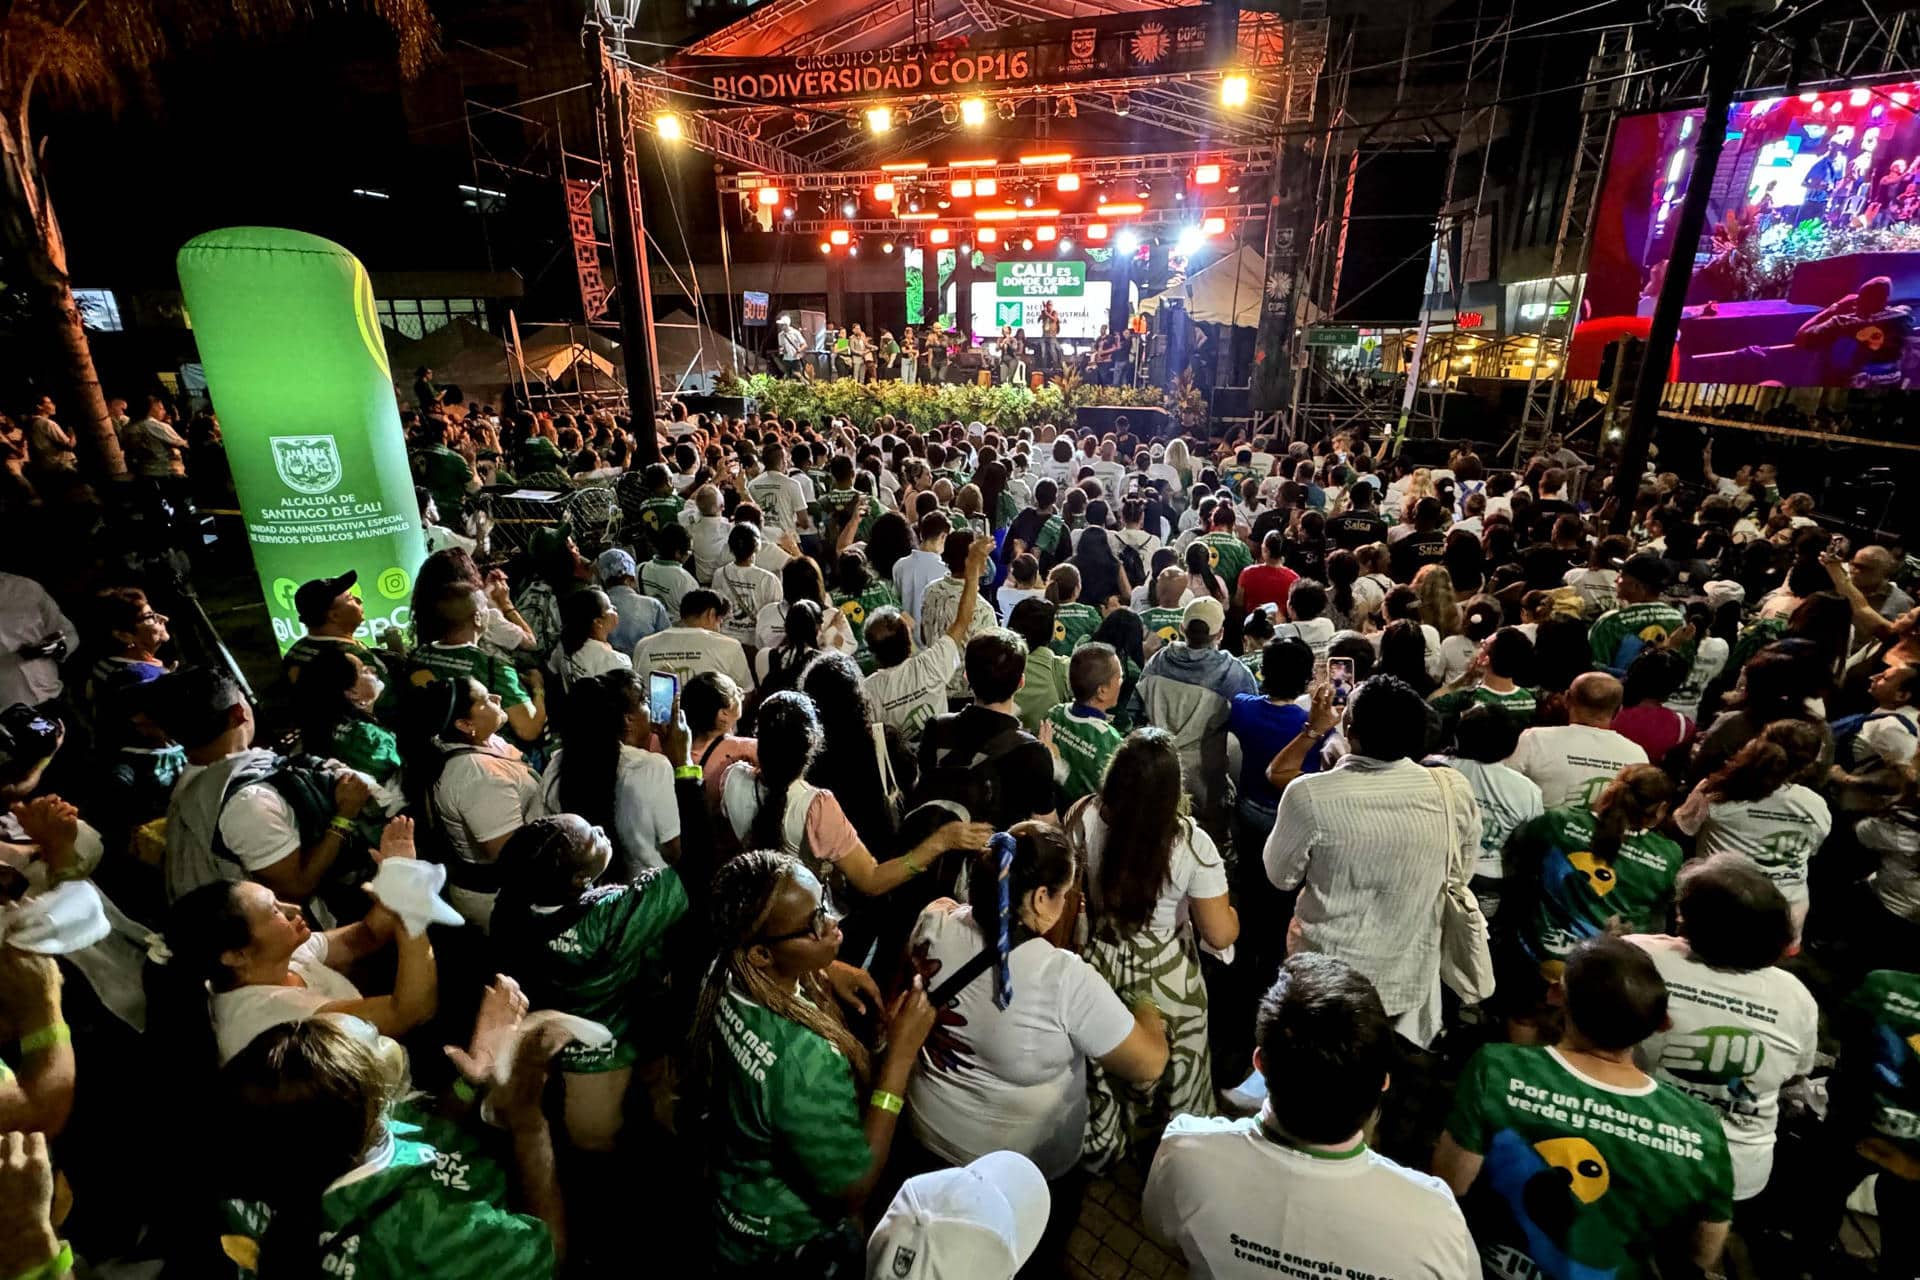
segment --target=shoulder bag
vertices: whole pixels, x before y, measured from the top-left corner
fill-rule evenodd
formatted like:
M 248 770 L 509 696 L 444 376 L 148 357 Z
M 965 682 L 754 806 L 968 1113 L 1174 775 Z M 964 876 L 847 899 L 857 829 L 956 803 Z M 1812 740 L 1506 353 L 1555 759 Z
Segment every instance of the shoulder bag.
M 1451 787 L 1439 775 L 1442 769 L 1434 769 L 1433 779 L 1440 792 L 1448 839 L 1447 872 L 1440 899 L 1441 929 L 1440 976 L 1443 983 L 1469 1004 L 1482 1001 L 1492 995 L 1495 985 L 1487 921 L 1468 882 L 1471 874 L 1472 847 L 1457 840 L 1454 799 Z

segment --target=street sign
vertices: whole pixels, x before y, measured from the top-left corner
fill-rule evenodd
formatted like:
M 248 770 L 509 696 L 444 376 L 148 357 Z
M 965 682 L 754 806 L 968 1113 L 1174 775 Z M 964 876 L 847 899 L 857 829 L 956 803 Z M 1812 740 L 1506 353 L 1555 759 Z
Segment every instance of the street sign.
M 1360 339 L 1360 329 L 1356 326 L 1313 326 L 1306 331 L 1305 345 L 1312 347 L 1349 347 L 1357 345 Z

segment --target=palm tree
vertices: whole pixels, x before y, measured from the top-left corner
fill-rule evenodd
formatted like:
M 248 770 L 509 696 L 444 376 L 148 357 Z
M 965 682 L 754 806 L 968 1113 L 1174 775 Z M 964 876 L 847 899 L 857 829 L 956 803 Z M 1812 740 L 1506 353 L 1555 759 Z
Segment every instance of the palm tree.
M 66 248 L 42 161 L 46 139 L 34 131 L 31 112 L 39 105 L 112 110 L 171 50 L 214 38 L 267 38 L 329 14 L 369 11 L 394 30 L 401 72 L 412 75 L 434 50 L 436 27 L 425 0 L 0 0 L 0 242 L 23 269 L 33 306 L 48 324 L 71 398 L 83 419 L 75 423 L 77 437 L 90 445 L 96 467 L 109 478 L 122 479 L 127 474 L 71 288 Z

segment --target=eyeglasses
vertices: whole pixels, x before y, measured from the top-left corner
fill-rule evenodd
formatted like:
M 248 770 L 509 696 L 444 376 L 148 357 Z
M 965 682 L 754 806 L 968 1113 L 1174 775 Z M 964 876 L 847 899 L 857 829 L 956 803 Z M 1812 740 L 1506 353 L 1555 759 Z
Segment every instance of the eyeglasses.
M 819 904 L 809 915 L 806 924 L 800 929 L 779 935 L 762 937 L 760 941 L 767 946 L 808 936 L 817 941 L 822 941 L 829 937 L 834 927 L 843 917 L 843 913 L 835 907 L 827 890 L 822 885 L 822 895 Z

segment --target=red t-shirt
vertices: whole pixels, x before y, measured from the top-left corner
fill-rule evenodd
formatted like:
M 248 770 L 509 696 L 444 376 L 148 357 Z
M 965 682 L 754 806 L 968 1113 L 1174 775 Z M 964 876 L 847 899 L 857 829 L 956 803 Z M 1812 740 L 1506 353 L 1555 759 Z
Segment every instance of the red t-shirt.
M 1611 724 L 1613 730 L 1642 747 L 1646 752 L 1649 760 L 1657 764 L 1672 750 L 1691 739 L 1695 731 L 1695 725 L 1691 719 L 1660 704 L 1651 703 L 1624 708 L 1616 714 Z
M 1243 570 L 1237 583 L 1243 596 L 1244 610 L 1249 613 L 1269 603 L 1278 605 L 1280 619 L 1286 618 L 1286 605 L 1289 593 L 1298 576 L 1294 571 L 1283 566 L 1261 564 Z

